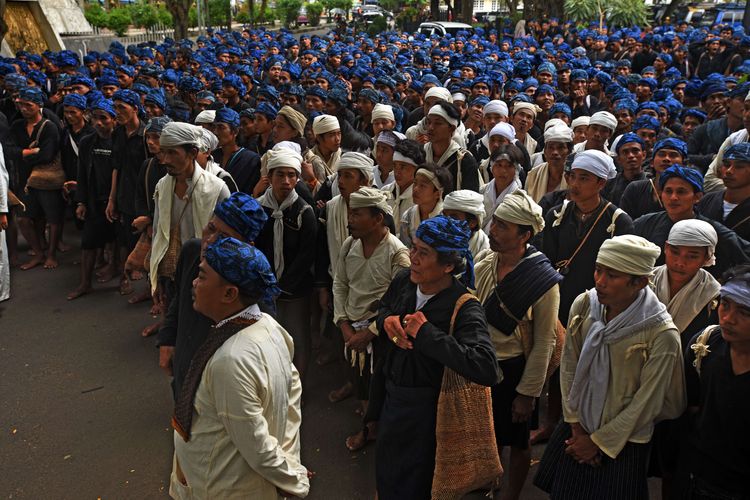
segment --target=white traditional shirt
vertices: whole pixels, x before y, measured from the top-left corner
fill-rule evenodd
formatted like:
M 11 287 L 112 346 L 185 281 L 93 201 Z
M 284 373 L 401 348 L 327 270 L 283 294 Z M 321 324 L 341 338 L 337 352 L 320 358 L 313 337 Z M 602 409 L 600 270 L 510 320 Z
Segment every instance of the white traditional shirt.
M 179 481 L 176 466 L 171 475 L 170 495 L 180 500 L 198 498 L 275 500 L 279 498 L 277 488 L 299 497 L 305 497 L 310 489 L 306 468 L 300 464 L 301 386 L 299 375 L 292 362 L 294 346 L 291 336 L 270 316 L 263 314 L 261 319 L 228 339 L 208 361 L 196 393 L 190 440 L 186 443 L 178 433 L 174 432 L 175 462 L 184 475 L 187 486 Z

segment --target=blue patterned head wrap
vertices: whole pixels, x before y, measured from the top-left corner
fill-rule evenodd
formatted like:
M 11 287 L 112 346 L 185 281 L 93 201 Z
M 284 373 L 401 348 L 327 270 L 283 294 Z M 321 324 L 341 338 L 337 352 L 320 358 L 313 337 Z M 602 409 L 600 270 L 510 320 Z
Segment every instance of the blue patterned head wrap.
M 141 99 L 139 94 L 134 91 L 126 89 L 122 89 L 115 92 L 112 97 L 112 100 L 115 101 L 119 100 L 140 110 L 141 103 Z
M 166 124 L 172 122 L 171 118 L 167 116 L 162 116 L 160 117 L 155 117 L 150 119 L 146 125 L 144 129 L 144 134 L 149 132 L 161 134 Z
M 225 123 L 234 128 L 239 127 L 240 121 L 240 117 L 238 113 L 232 109 L 226 107 L 216 111 L 214 123 Z
M 373 89 L 365 88 L 360 91 L 358 97 L 368 100 L 375 104 L 380 103 L 381 101 L 381 97 L 379 93 Z
M 243 82 L 240 76 L 234 74 L 230 74 L 225 76 L 222 81 L 222 86 L 229 86 L 233 87 L 237 90 L 240 97 L 244 96 L 246 92 L 246 87 Z
M 655 143 L 653 150 L 654 156 L 658 150 L 663 149 L 672 149 L 680 153 L 684 161 L 686 161 L 688 156 L 688 151 L 687 144 L 683 140 L 675 138 L 670 137 L 670 138 L 661 139 Z
M 623 134 L 617 144 L 616 149 L 616 153 L 619 154 L 620 148 L 629 143 L 636 143 L 640 144 L 642 149 L 645 151 L 646 149 L 645 143 L 637 134 L 630 132 Z
M 186 92 L 198 92 L 204 89 L 203 83 L 198 79 L 191 76 L 181 77 L 178 83 L 178 90 Z
M 724 154 L 723 157 L 724 160 L 735 160 L 747 162 L 750 162 L 750 142 L 742 142 L 731 146 Z
M 661 127 L 661 122 L 656 118 L 652 116 L 648 115 L 642 115 L 635 120 L 631 129 L 635 131 L 642 129 L 650 129 L 655 131 L 658 133 Z
M 163 110 L 166 110 L 167 105 L 162 89 L 150 89 L 145 97 L 144 102 L 149 102 L 159 107 Z
M 682 116 L 682 120 L 689 116 L 691 116 L 697 119 L 702 123 L 706 122 L 707 114 L 703 111 L 699 109 L 695 108 L 691 108 L 683 111 Z
M 89 110 L 93 112 L 95 110 L 101 110 L 105 112 L 114 118 L 116 114 L 111 100 L 103 98 L 92 101 L 89 105 Z
M 259 103 L 256 108 L 255 114 L 261 114 L 265 116 L 269 121 L 273 120 L 277 117 L 278 113 L 278 109 L 270 103 L 264 101 Z
M 561 113 L 565 114 L 568 118 L 572 118 L 572 112 L 570 106 L 565 103 L 556 103 L 550 108 L 549 115 L 553 116 L 557 113 Z
M 70 106 L 75 107 L 81 110 L 85 110 L 87 107 L 86 97 L 82 95 L 76 93 L 72 93 L 66 95 L 63 100 L 63 106 Z
M 703 192 L 703 185 L 704 181 L 703 176 L 699 171 L 688 167 L 684 167 L 678 164 L 673 164 L 662 173 L 659 178 L 659 184 L 660 190 L 663 190 L 667 181 L 672 178 L 679 178 L 684 180 L 690 184 L 693 188 L 694 192 Z
M 207 247 L 204 257 L 208 265 L 228 282 L 238 287 L 241 293 L 250 296 L 260 296 L 260 301 L 266 304 L 273 305 L 274 298 L 280 294 L 275 275 L 267 259 L 256 247 L 233 238 L 221 238 Z
M 469 246 L 469 241 L 471 237 L 471 231 L 466 221 L 460 221 L 441 215 L 422 221 L 417 230 L 415 236 L 438 252 L 458 252 L 466 259 L 466 268 L 462 280 L 465 285 L 470 288 L 474 288 L 474 270 L 473 258 Z
M 26 87 L 19 90 L 19 99 L 25 101 L 31 102 L 36 104 L 40 106 L 44 105 L 45 96 L 44 92 L 40 89 L 36 87 Z
M 231 196 L 220 203 L 215 207 L 214 214 L 225 223 L 241 234 L 244 240 L 248 242 L 254 242 L 257 238 L 266 223 L 267 215 L 259 203 L 253 197 L 241 192 L 235 192 Z

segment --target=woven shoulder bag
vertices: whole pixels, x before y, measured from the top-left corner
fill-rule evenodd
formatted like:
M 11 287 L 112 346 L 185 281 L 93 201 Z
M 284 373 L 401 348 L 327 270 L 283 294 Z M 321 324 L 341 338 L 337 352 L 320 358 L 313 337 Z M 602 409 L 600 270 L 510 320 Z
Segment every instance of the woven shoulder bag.
M 437 407 L 436 436 L 436 454 L 431 496 L 433 500 L 448 500 L 459 499 L 472 491 L 487 485 L 494 487 L 502 476 L 503 472 L 498 453 L 495 436 L 490 388 L 472 382 L 446 367 L 444 371 Z M 467 293 L 461 296 L 457 302 L 451 319 L 449 335 L 453 335 L 454 325 L 457 315 L 463 304 L 470 300 L 478 300 L 471 294 Z

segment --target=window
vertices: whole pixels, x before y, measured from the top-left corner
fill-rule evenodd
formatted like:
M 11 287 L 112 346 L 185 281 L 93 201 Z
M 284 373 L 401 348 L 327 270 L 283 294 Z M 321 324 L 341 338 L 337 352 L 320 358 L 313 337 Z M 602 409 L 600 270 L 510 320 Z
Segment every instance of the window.
M 492 0 L 491 9 L 492 12 L 497 12 L 500 8 L 500 0 Z
M 483 11 L 484 4 L 484 0 L 474 0 L 473 10 L 476 11 Z

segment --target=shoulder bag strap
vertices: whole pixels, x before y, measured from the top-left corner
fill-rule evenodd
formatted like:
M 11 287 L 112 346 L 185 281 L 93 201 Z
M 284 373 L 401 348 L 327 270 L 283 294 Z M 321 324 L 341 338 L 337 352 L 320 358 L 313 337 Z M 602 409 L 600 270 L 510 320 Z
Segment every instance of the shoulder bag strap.
M 596 219 L 574 252 L 571 257 L 565 260 L 558 262 L 555 267 L 559 270 L 559 269 L 566 268 L 570 266 L 570 264 L 577 255 L 592 233 L 594 229 L 608 208 L 612 204 L 609 201 L 603 208 L 598 215 Z
M 450 323 L 449 336 L 453 336 L 454 327 L 456 318 L 462 306 L 467 302 L 471 300 L 479 300 L 472 294 L 467 292 L 460 297 L 457 301 L 452 315 Z
M 146 169 L 144 180 L 144 186 L 146 197 L 146 202 L 150 212 L 152 208 L 149 199 L 149 178 L 151 169 L 155 158 L 151 158 L 148 163 Z
M 733 225 L 730 229 L 733 230 L 737 230 L 735 229 L 746 222 L 750 221 L 750 216 L 748 216 L 744 218 L 737 223 Z

